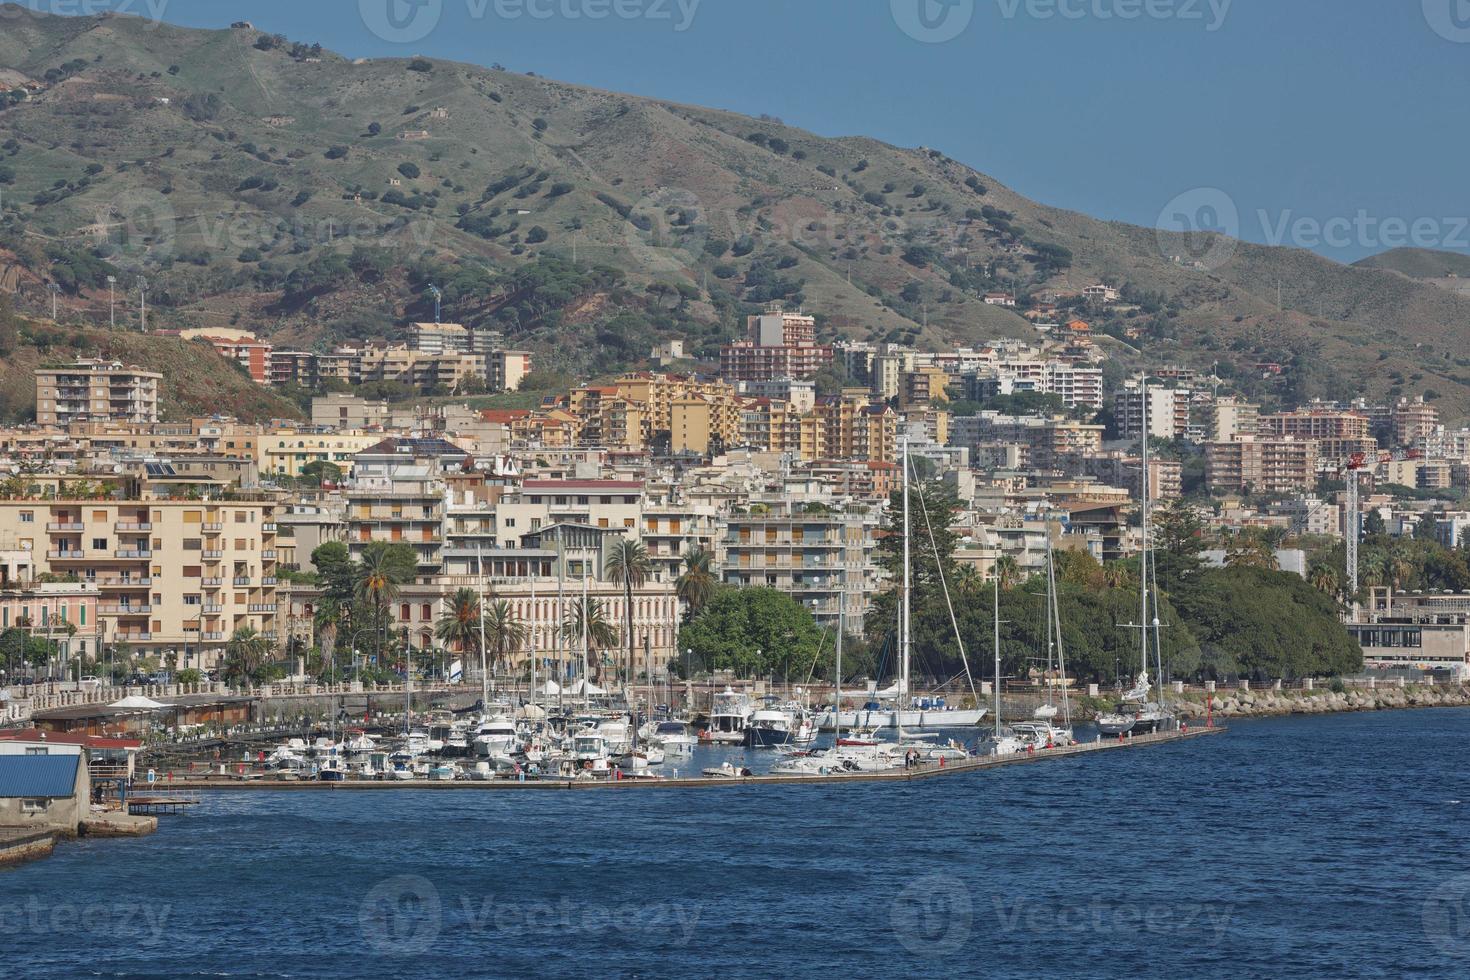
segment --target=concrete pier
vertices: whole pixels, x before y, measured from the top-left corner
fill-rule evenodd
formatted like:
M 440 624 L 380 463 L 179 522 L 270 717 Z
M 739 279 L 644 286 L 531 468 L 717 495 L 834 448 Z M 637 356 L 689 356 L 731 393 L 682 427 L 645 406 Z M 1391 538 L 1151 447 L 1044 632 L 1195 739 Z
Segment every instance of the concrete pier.
M 0 829 L 0 868 L 49 856 L 55 848 L 56 835 L 50 832 L 19 829 Z

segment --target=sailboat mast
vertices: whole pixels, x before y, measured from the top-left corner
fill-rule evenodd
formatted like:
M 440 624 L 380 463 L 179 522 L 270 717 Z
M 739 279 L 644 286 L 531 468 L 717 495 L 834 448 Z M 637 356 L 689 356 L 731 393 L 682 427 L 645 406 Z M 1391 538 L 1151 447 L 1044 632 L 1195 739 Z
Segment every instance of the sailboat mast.
M 584 711 L 586 709 L 590 696 L 590 675 L 589 626 L 590 610 L 588 576 L 588 566 L 584 564 L 583 575 L 583 591 L 581 623 L 582 627 L 582 654 L 583 660 L 582 671 Z
M 536 690 L 536 662 L 537 656 L 536 631 L 538 620 L 538 612 L 536 592 L 536 576 L 538 572 L 535 559 L 533 559 L 530 593 L 531 612 L 528 633 L 528 652 L 530 663 L 530 687 L 528 693 L 528 701 L 534 705 Z
M 994 676 L 994 686 L 993 690 L 995 735 L 998 740 L 1001 732 L 1000 688 L 1001 675 L 999 602 L 1000 582 L 998 570 L 993 584 Z
M 908 447 L 908 440 L 906 435 L 902 442 L 903 550 L 903 570 L 900 635 L 901 647 L 901 660 L 899 682 L 899 695 L 895 711 L 895 727 L 898 739 L 903 740 L 902 717 L 908 690 L 910 665 L 911 565 L 910 536 L 909 485 L 910 481 Z
M 481 705 L 483 710 L 489 711 L 489 679 L 484 622 L 485 609 L 483 560 L 482 545 L 477 542 L 477 600 L 478 612 L 477 619 L 481 665 L 482 691 Z
M 1150 621 L 1149 612 L 1148 576 L 1150 526 L 1148 464 L 1149 418 L 1149 390 L 1147 376 L 1142 381 L 1141 476 L 1141 532 L 1140 573 L 1139 577 L 1141 610 L 1139 623 L 1141 640 L 1140 669 L 1146 672 L 1148 663 L 1148 625 Z
M 833 711 L 835 738 L 841 740 L 841 690 L 843 641 L 845 630 L 846 583 L 847 576 L 844 551 L 844 563 L 841 588 L 839 595 L 838 628 L 835 651 L 834 690 L 834 702 Z
M 557 600 L 555 628 L 555 634 L 557 638 L 557 656 L 558 714 L 564 714 L 564 689 L 566 681 L 566 672 L 564 663 L 567 643 L 567 637 L 563 625 L 565 621 L 564 588 L 565 559 L 564 542 L 561 529 L 559 529 L 557 539 Z

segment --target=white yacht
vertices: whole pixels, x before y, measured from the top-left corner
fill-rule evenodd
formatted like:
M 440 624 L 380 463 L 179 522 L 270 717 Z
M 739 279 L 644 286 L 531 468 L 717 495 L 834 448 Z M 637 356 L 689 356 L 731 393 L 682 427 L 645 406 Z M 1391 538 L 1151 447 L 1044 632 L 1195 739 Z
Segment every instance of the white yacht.
M 689 731 L 687 723 L 680 721 L 663 721 L 658 723 L 646 740 L 650 744 L 658 745 L 668 756 L 683 757 L 691 756 L 699 741 Z
M 476 732 L 472 743 L 475 757 L 490 758 L 499 756 L 510 757 L 519 746 L 519 737 L 514 723 L 503 715 L 496 715 L 481 723 Z
M 748 694 L 734 691 L 728 687 L 722 692 L 714 694 L 709 726 L 701 735 L 702 740 L 722 743 L 735 744 L 743 742 L 745 729 L 753 712 L 753 705 Z

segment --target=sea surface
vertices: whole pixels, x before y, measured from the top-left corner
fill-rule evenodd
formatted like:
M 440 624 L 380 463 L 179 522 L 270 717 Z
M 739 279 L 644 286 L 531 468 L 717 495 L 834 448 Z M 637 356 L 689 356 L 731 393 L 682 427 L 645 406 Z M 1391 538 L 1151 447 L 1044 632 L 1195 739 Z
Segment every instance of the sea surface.
M 0 976 L 13 977 L 802 977 L 1470 977 L 1470 778 L 1463 755 L 1470 742 L 1470 710 L 1447 709 L 1238 722 L 1225 736 L 898 785 L 728 786 L 697 791 L 246 793 L 212 795 L 190 816 L 162 818 L 160 833 L 141 840 L 88 840 L 61 845 L 52 858 L 0 873 Z

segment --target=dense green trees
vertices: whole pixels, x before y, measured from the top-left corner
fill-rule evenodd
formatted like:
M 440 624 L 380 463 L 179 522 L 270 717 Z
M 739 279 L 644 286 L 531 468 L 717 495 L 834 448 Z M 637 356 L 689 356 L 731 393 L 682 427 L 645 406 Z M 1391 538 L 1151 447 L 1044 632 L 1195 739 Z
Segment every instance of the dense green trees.
M 701 613 L 682 628 L 679 635 L 680 650 L 691 650 L 694 671 L 733 669 L 738 676 L 752 677 L 773 674 L 806 677 L 823 643 L 823 634 L 807 609 L 787 594 L 768 588 L 726 588 L 716 591 Z M 682 660 L 673 665 L 682 669 Z

